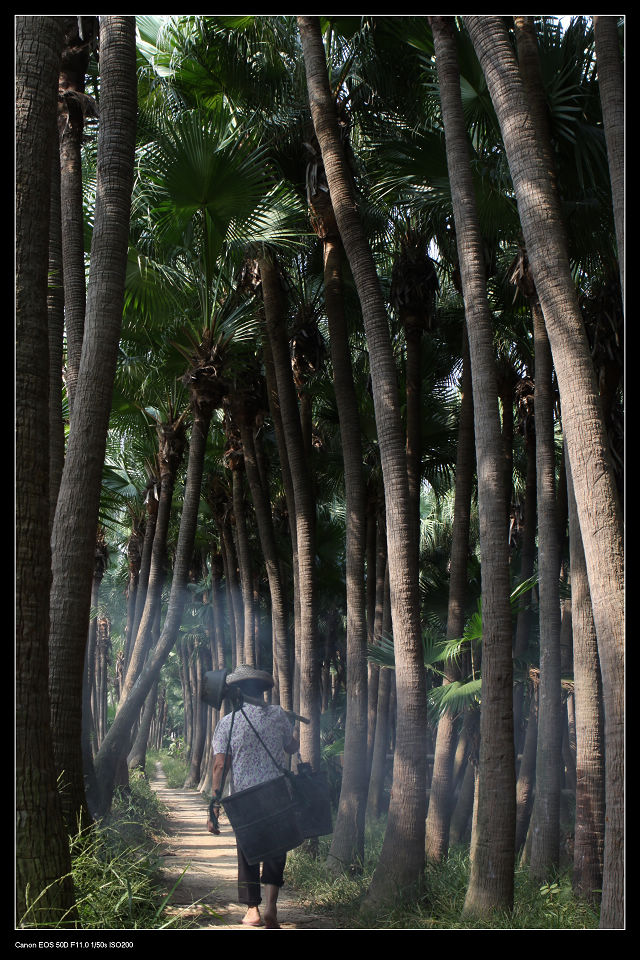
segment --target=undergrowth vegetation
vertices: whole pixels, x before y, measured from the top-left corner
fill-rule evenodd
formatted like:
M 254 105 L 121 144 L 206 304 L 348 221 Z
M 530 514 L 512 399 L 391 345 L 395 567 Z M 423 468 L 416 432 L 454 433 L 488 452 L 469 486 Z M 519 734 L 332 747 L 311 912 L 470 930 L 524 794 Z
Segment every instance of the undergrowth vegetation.
M 467 847 L 454 848 L 444 863 L 427 866 L 421 893 L 410 901 L 404 899 L 388 906 L 383 914 L 367 912 L 364 901 L 384 838 L 385 818 L 368 824 L 364 860 L 361 871 L 335 875 L 325 868 L 330 838 L 322 838 L 314 845 L 307 843 L 288 854 L 285 878 L 288 889 L 311 911 L 329 914 L 337 929 L 590 929 L 598 927 L 598 912 L 572 894 L 570 871 L 562 872 L 542 886 L 531 878 L 526 866 L 516 868 L 513 912 L 488 919 L 463 918 L 463 907 L 469 880 L 469 852 Z M 160 882 L 160 845 L 163 838 L 166 811 L 148 782 L 160 762 L 170 787 L 182 788 L 188 768 L 183 756 L 149 752 L 146 771 L 131 772 L 129 789 L 118 791 L 110 817 L 71 838 L 72 868 L 78 911 L 78 926 L 83 929 L 159 929 L 193 926 L 189 920 L 165 911 L 171 892 Z M 37 925 L 37 901 L 20 925 L 24 928 Z
M 164 832 L 165 810 L 152 789 L 146 776 L 140 770 L 130 773 L 130 788 L 117 790 L 110 815 L 106 819 L 69 837 L 77 913 L 76 926 L 81 929 L 124 929 L 137 930 L 180 926 L 179 917 L 167 917 L 164 912 L 170 893 L 162 885 L 159 874 L 160 860 L 159 848 Z M 18 924 L 23 929 L 41 926 L 37 897 Z
M 336 927 L 354 929 L 589 929 L 598 927 L 598 913 L 584 901 L 576 898 L 572 892 L 570 872 L 565 871 L 543 886 L 531 878 L 527 866 L 517 867 L 515 874 L 514 912 L 483 919 L 462 916 L 470 869 L 468 847 L 454 848 L 445 862 L 426 867 L 422 892 L 410 901 L 400 899 L 386 909 L 385 914 L 367 912 L 363 902 L 372 877 L 384 834 L 384 821 L 379 821 L 368 828 L 363 868 L 360 873 L 336 877 L 323 866 L 329 846 L 328 838 L 321 840 L 316 854 L 304 846 L 289 854 L 285 877 L 286 881 L 308 905 L 309 909 L 327 912 L 336 920 Z

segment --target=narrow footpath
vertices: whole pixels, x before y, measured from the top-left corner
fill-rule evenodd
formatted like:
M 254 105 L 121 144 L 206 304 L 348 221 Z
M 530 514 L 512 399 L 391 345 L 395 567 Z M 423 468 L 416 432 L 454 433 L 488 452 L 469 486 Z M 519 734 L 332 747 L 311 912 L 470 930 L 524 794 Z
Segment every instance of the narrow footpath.
M 237 865 L 235 837 L 226 816 L 222 813 L 220 821 L 221 834 L 217 837 L 206 830 L 207 800 L 195 790 L 170 788 L 159 763 L 151 785 L 168 812 L 168 835 L 160 847 L 163 859 L 162 879 L 168 891 L 177 883 L 170 899 L 169 913 L 178 913 L 194 921 L 198 929 L 264 930 L 243 925 L 242 920 L 247 908 L 237 902 Z M 281 929 L 336 929 L 329 918 L 310 913 L 284 885 L 278 900 L 278 918 Z

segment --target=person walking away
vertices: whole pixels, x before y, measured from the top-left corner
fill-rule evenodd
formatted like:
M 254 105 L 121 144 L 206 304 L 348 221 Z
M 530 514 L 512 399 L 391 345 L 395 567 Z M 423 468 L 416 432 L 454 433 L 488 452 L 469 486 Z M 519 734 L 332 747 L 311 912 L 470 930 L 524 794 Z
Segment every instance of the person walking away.
M 230 769 L 230 794 L 234 793 L 278 777 L 287 757 L 299 751 L 299 743 L 294 726 L 284 710 L 278 705 L 257 705 L 244 702 L 243 711 L 223 716 L 215 729 L 212 742 L 214 757 L 212 776 L 212 789 L 214 798 L 218 795 L 226 773 Z M 268 929 L 279 929 L 277 917 L 277 898 L 284 881 L 286 855 L 252 865 L 248 863 L 239 845 L 236 842 L 238 863 L 238 900 L 248 908 L 242 924 L 253 926 L 263 926 Z M 243 664 L 225 678 L 228 686 L 237 685 L 244 696 L 263 699 L 265 691 L 274 686 L 273 676 L 266 672 Z M 206 822 L 209 832 L 220 834 L 217 822 L 219 803 L 213 802 L 213 817 Z M 260 914 L 261 897 L 261 881 L 264 886 L 264 917 Z M 248 722 L 247 717 L 268 749 L 264 749 Z M 229 735 L 232 717 L 234 717 L 230 744 Z

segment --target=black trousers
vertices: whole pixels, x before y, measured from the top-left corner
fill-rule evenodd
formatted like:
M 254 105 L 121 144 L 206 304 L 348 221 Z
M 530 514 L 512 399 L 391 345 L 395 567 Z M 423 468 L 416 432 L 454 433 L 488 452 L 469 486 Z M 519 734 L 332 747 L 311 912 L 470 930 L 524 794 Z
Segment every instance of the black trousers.
M 261 883 L 275 885 L 282 888 L 284 881 L 283 875 L 286 862 L 286 853 L 279 858 L 264 861 L 262 865 L 262 874 L 260 870 L 260 863 L 248 864 L 239 846 L 237 844 L 238 868 L 238 902 L 247 906 L 258 906 L 261 902 Z

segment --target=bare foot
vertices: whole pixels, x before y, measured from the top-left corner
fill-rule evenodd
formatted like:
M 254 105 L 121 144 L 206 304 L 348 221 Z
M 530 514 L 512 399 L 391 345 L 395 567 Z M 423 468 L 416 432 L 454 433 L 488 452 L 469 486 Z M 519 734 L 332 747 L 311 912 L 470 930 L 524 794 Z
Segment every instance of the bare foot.
M 249 907 L 242 921 L 243 924 L 253 926 L 262 926 L 263 922 L 258 907 Z
M 271 885 L 267 884 L 264 889 L 265 891 L 264 918 L 265 928 L 270 929 L 281 929 L 277 919 L 277 901 L 279 889 L 276 885 Z

